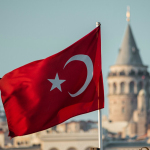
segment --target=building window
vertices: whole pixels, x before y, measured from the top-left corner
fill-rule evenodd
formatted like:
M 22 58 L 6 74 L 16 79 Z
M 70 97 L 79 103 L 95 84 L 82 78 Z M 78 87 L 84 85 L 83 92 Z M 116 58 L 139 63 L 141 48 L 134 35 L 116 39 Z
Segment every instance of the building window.
M 131 104 L 134 104 L 134 99 L 132 99 L 131 102 Z
M 116 88 L 116 83 L 113 83 L 113 93 L 116 94 L 117 86 Z
M 125 83 L 123 82 L 122 81 L 120 87 L 121 85 L 121 92 L 119 93 L 123 94 L 125 90 Z
M 120 75 L 125 75 L 125 73 L 126 72 L 122 71 L 121 70 Z
M 75 150 L 77 149 L 72 147 L 67 150 Z
M 131 70 L 129 73 L 129 75 L 134 76 L 136 74 L 134 70 Z
M 130 93 L 134 93 L 134 82 L 132 82 L 134 81 L 130 82 L 129 87 L 129 89 Z
M 18 145 L 20 145 L 20 142 L 17 142 Z
M 52 148 L 49 150 L 59 150 L 56 148 Z
M 143 85 L 141 81 L 138 83 L 138 92 L 142 89 Z
M 145 87 L 147 93 L 149 93 L 149 83 L 147 83 Z
M 85 149 L 86 150 L 90 150 L 92 146 Z
M 122 107 L 122 113 L 126 112 L 125 111 L 124 107 Z

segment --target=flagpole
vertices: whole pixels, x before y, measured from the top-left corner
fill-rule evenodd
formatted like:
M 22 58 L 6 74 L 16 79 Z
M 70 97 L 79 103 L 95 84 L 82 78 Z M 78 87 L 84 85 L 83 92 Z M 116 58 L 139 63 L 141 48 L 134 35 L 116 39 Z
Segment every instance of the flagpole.
M 101 109 L 98 109 L 98 139 L 99 145 L 99 149 L 103 150 L 102 136 L 102 113 Z M 96 22 L 96 27 L 101 26 L 100 22 Z M 98 98 L 99 96 L 99 82 L 98 84 Z M 99 104 L 99 101 L 98 102 Z

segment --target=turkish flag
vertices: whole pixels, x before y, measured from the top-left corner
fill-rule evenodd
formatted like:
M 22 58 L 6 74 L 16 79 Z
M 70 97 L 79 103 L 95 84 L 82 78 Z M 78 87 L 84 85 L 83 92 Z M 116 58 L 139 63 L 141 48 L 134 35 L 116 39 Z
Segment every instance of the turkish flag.
M 40 60 L 32 62 L 16 69 L 4 75 L 0 81 L 0 85 L 2 100 L 4 107 L 6 115 L 9 128 L 9 136 L 14 137 L 28 134 L 43 130 L 51 127 L 63 122 L 68 119 L 75 116 L 93 111 L 100 109 L 104 107 L 104 96 L 102 75 L 101 62 L 101 46 L 100 27 L 97 27 L 92 31 L 88 34 L 70 46 L 62 51 L 47 58 Z

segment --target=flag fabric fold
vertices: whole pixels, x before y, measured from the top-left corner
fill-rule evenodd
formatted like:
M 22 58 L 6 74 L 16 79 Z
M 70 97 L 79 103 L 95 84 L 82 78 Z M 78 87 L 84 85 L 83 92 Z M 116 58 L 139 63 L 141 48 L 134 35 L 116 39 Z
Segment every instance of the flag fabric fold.
M 104 107 L 104 97 L 103 84 L 101 64 L 101 46 L 100 27 L 97 27 L 92 31 L 88 34 L 70 46 L 62 51 L 47 58 L 40 60 L 32 62 L 16 69 L 4 75 L 0 81 L 0 87 L 2 100 L 6 115 L 9 129 L 9 136 L 13 137 L 18 136 L 29 134 L 43 130 L 51 127 L 63 122 L 72 117 L 100 109 Z

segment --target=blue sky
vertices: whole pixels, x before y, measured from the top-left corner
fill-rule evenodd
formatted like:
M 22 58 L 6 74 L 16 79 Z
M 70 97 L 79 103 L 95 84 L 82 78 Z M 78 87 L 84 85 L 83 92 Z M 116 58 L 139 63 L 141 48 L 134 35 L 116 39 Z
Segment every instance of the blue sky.
M 150 65 L 149 57 L 150 51 L 150 16 L 149 18 L 150 10 L 149 8 L 150 4 L 149 0 L 140 1 L 142 0 L 127 0 L 123 1 L 117 0 L 73 0 L 63 0 L 65 1 L 57 0 L 12 0 L 0 0 L 0 78 L 6 73 L 14 69 L 32 61 L 45 58 L 64 49 L 76 41 L 95 28 L 96 21 L 101 22 L 102 50 L 102 67 L 104 80 L 105 98 L 105 108 L 102 113 L 108 115 L 108 103 L 107 96 L 108 92 L 107 85 L 107 76 L 109 69 L 109 67 L 115 63 L 120 45 L 127 25 L 126 18 L 126 9 L 129 4 L 131 12 L 131 20 L 130 22 L 133 33 L 143 61 L 145 65 Z M 79 116 L 72 119 L 81 120 L 79 119 L 85 120 L 89 119 L 93 120 L 97 120 L 97 112 Z

